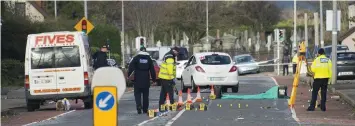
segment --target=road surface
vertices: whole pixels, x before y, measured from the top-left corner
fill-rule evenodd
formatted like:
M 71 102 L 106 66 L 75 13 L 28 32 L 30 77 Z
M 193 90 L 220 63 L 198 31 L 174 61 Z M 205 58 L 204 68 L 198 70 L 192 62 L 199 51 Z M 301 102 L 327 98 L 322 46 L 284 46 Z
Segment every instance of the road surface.
M 128 92 L 124 94 L 120 101 L 119 108 L 119 117 L 118 122 L 120 126 L 146 125 L 147 126 L 178 126 L 187 125 L 212 126 L 251 125 L 275 126 L 278 125 L 299 125 L 292 116 L 290 109 L 288 108 L 286 99 L 267 100 L 225 100 L 221 99 L 215 100 L 207 100 L 210 91 L 207 89 L 201 89 L 202 91 L 201 96 L 204 97 L 204 102 L 209 106 L 207 111 L 190 110 L 190 111 L 185 110 L 170 112 L 167 116 L 151 118 L 144 114 L 138 115 L 136 111 L 133 92 Z M 41 125 L 64 126 L 92 125 L 92 110 L 76 109 L 78 110 L 73 110 L 63 114 L 63 115 L 30 124 L 34 126 Z M 257 77 L 252 77 L 240 76 L 240 83 L 239 94 L 258 94 L 266 91 L 272 87 L 277 85 L 275 81 L 270 77 L 263 76 Z M 150 108 L 158 108 L 160 87 L 152 87 L 150 90 Z M 196 93 L 192 93 L 192 98 L 196 97 Z M 186 94 L 183 94 L 183 99 L 186 100 Z M 180 87 L 180 83 L 177 84 L 178 90 Z M 235 93 L 227 93 L 231 95 Z M 228 92 L 231 92 L 230 88 Z

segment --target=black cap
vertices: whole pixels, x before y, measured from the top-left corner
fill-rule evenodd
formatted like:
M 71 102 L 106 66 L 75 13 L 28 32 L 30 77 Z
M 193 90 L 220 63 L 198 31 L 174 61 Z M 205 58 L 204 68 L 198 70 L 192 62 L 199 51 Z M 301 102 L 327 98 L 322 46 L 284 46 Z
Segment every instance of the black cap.
M 144 51 L 145 53 L 146 49 L 145 47 L 141 47 L 140 50 L 140 51 Z
M 322 54 L 320 55 L 325 54 L 325 52 L 323 48 L 321 48 L 318 50 L 318 54 Z

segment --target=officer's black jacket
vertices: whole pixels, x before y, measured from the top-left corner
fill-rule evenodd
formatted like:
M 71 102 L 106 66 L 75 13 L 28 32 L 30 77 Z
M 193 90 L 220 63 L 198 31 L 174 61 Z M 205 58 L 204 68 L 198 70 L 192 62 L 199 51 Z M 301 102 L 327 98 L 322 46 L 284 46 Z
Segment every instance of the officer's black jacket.
M 108 63 L 107 58 L 107 54 L 105 52 L 99 51 L 97 52 L 93 55 L 94 63 L 94 67 L 95 69 L 100 67 L 109 66 Z
M 153 62 L 151 58 L 148 53 L 141 52 L 133 58 L 129 65 L 128 76 L 130 76 L 134 71 L 134 87 L 141 88 L 149 88 L 150 86 L 150 76 L 155 83 L 156 81 L 156 73 L 154 67 Z

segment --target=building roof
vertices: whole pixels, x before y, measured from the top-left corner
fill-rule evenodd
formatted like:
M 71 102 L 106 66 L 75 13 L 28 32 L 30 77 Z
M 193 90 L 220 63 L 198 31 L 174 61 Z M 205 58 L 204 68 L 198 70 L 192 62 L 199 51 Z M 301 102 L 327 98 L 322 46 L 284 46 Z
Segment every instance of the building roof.
M 36 7 L 36 11 L 37 9 L 44 17 L 45 18 L 49 16 L 48 12 L 47 14 L 46 11 L 37 4 L 36 1 L 26 1 L 29 2 L 35 9 Z
M 342 34 L 338 37 L 338 41 L 342 41 L 352 34 L 353 33 L 355 32 L 355 27 L 350 28 L 349 30 Z

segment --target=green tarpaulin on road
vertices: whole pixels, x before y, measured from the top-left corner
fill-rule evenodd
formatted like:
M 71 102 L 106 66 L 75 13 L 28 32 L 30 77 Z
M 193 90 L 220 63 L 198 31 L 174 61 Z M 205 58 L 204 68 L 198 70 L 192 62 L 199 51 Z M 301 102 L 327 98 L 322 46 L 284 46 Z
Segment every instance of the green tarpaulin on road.
M 247 100 L 252 99 L 277 99 L 278 97 L 278 86 L 274 86 L 264 93 L 251 95 L 222 95 L 222 98 L 220 99 L 243 99 Z

